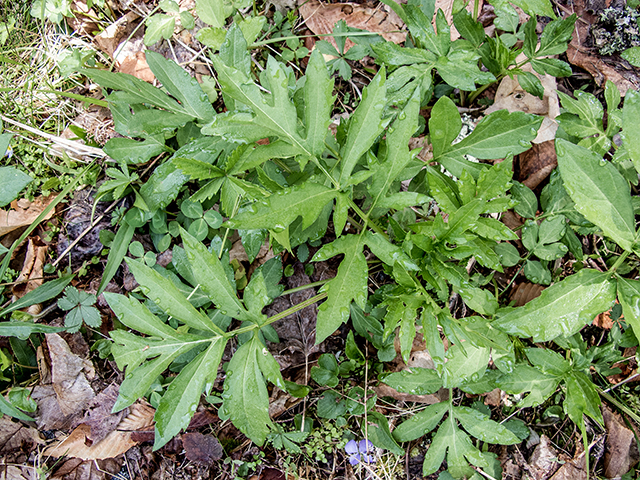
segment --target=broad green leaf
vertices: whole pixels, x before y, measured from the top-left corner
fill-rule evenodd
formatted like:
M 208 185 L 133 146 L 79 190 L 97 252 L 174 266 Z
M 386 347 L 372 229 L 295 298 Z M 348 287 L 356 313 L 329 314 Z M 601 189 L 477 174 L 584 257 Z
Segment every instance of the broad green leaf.
M 223 392 L 224 408 L 236 427 L 258 445 L 262 446 L 269 432 L 269 426 L 271 422 L 268 411 L 269 397 L 264 378 L 261 372 L 257 357 L 263 347 L 256 333 L 251 340 L 241 345 L 236 352 L 229 363 Z
M 322 386 L 328 386 L 332 388 L 337 386 L 339 382 L 338 374 L 339 374 L 338 364 L 333 354 L 322 354 L 318 359 L 317 366 L 312 366 L 310 373 L 313 380 Z
M 434 157 L 456 176 L 460 177 L 462 170 L 462 156 L 467 154 L 482 159 L 492 159 L 503 158 L 510 154 L 515 156 L 531 147 L 530 141 L 534 139 L 542 121 L 541 117 L 520 112 L 509 112 L 505 110 L 498 110 L 483 118 L 471 134 L 458 143 L 447 147 L 441 155 Z M 469 171 L 476 179 L 481 170 L 477 167 Z
M 600 409 L 601 403 L 597 388 L 589 378 L 583 372 L 574 371 L 565 378 L 567 389 L 566 399 L 563 406 L 565 411 L 576 424 L 580 425 L 583 421 L 582 414 L 587 415 L 604 426 L 604 423 Z
M 223 63 L 220 57 L 211 57 L 218 75 L 218 80 L 223 88 L 223 92 L 237 101 L 246 105 L 250 108 L 254 115 L 252 122 L 264 129 L 264 136 L 274 135 L 279 137 L 296 148 L 300 154 L 311 156 L 311 152 L 298 131 L 298 118 L 296 109 L 289 97 L 288 76 L 283 66 L 271 57 L 267 60 L 266 74 L 270 81 L 271 95 L 262 92 L 259 87 L 242 72 Z
M 146 306 L 134 298 L 105 291 L 104 296 L 109 306 L 124 325 L 139 332 L 153 337 L 164 338 L 174 338 L 176 335 L 176 331 L 153 315 Z
M 190 179 L 171 162 L 165 162 L 155 170 L 149 179 L 140 189 L 140 195 L 151 212 L 164 208 L 179 195 L 180 188 Z
M 135 164 L 145 162 L 154 156 L 158 155 L 167 150 L 164 140 L 164 136 L 150 136 L 141 142 L 128 138 L 117 137 L 109 139 L 103 148 L 104 152 L 112 158 L 120 163 L 128 164 L 131 163 Z
M 556 16 L 551 3 L 549 0 L 517 0 L 513 2 L 513 3 L 521 8 L 530 15 L 536 15 L 545 16 L 553 18 L 556 18 Z
M 262 201 L 253 205 L 226 222 L 225 226 L 237 229 L 268 229 L 276 231 L 282 231 L 292 223 L 298 216 L 302 216 L 302 229 L 307 228 L 316 220 L 325 206 L 336 196 L 338 192 L 318 183 L 307 182 L 303 184 L 285 189 L 274 194 Z
M 496 444 L 509 445 L 520 443 L 520 439 L 512 432 L 502 425 L 492 420 L 486 415 L 470 407 L 459 406 L 453 408 L 453 414 L 457 420 L 461 423 L 465 430 L 473 436 L 485 442 Z
M 396 440 L 400 442 L 412 441 L 421 437 L 435 428 L 449 408 L 449 402 L 441 402 L 429 406 L 401 424 L 393 431 L 393 435 Z
M 617 281 L 618 299 L 622 307 L 625 321 L 631 326 L 636 337 L 640 339 L 640 281 L 636 280 L 631 280 L 618 277 Z
M 601 157 L 588 149 L 571 143 L 562 139 L 556 139 L 556 148 L 558 165 L 564 185 L 571 198 L 575 203 L 575 208 L 588 220 L 602 229 L 603 233 L 620 245 L 624 250 L 631 251 L 635 240 L 635 221 L 628 184 L 616 168 L 609 162 L 603 161 Z
M 640 173 L 640 93 L 630 88 L 625 97 L 623 112 L 623 129 L 621 134 L 624 142 L 624 146 L 636 169 Z M 640 47 L 634 47 L 639 49 Z
M 540 57 L 552 55 L 557 55 L 565 52 L 567 48 L 567 44 L 571 39 L 577 17 L 576 13 L 563 19 L 554 20 L 545 27 L 540 38 L 540 47 L 536 53 L 536 57 Z M 555 18 L 553 15 L 545 15 Z
M 202 391 L 210 391 L 216 376 L 216 372 L 226 345 L 226 339 L 219 337 L 211 342 L 210 346 L 191 361 L 169 385 L 159 404 L 154 417 L 156 424 L 156 433 L 153 450 L 157 450 L 188 426 L 192 416 L 196 411 Z
M 445 459 L 447 452 L 447 450 L 452 443 L 454 433 L 453 431 L 456 427 L 451 419 L 447 419 L 439 428 L 430 445 L 424 458 L 422 475 L 426 477 L 437 471 L 440 467 Z
M 354 301 L 360 308 L 364 309 L 367 296 L 367 286 L 368 266 L 362 250 L 364 246 L 364 237 L 360 235 L 348 235 L 339 238 L 332 243 L 324 245 L 314 256 L 312 261 L 323 261 L 341 253 L 345 255 L 338 269 L 336 277 L 326 284 L 322 289 L 328 293 L 328 298 L 318 309 L 318 314 L 316 332 L 316 344 L 321 343 L 339 327 L 348 320 L 350 313 L 350 304 Z
M 543 373 L 553 375 L 560 377 L 569 371 L 571 367 L 568 361 L 563 358 L 560 354 L 549 349 L 537 348 L 529 348 L 525 351 L 528 358 L 534 366 L 535 366 Z
M 386 121 L 382 119 L 383 111 L 386 101 L 385 69 L 382 67 L 363 92 L 362 99 L 355 111 L 350 117 L 347 129 L 347 138 L 340 151 L 342 159 L 341 175 L 339 181 L 341 185 L 346 184 L 357 162 L 370 148 L 386 126 Z
M 391 42 L 380 42 L 371 46 L 378 62 L 393 66 L 421 64 L 426 63 L 435 64 L 437 57 L 431 52 L 423 49 L 406 47 L 402 47 Z
M 214 27 L 220 28 L 224 28 L 226 18 L 231 12 L 226 9 L 223 0 L 196 0 L 196 11 L 199 18 L 204 22 Z
M 71 281 L 74 276 L 72 275 L 68 275 L 46 282 L 23 296 L 11 304 L 7 307 L 0 311 L 0 317 L 12 312 L 26 307 L 44 302 L 58 296 Z M 34 324 L 30 327 L 43 327 Z M 26 323 L 27 326 L 31 324 Z
M 490 349 L 465 344 L 463 349 L 460 344 L 456 344 L 449 348 L 446 356 L 448 360 L 445 364 L 443 380 L 445 388 L 455 388 L 466 380 L 477 380 L 486 369 L 490 358 Z
M 404 451 L 396 442 L 389 429 L 388 420 L 385 416 L 375 411 L 373 411 L 368 413 L 368 421 L 371 422 L 368 427 L 368 438 L 376 447 L 388 450 L 396 455 L 403 455 Z
M 147 63 L 154 74 L 171 95 L 179 101 L 184 113 L 192 116 L 204 122 L 210 121 L 213 117 L 215 113 L 211 104 L 195 78 L 191 77 L 184 69 L 174 62 L 165 58 L 161 55 L 151 51 L 146 51 L 146 57 Z
M 640 47 L 634 47 L 628 48 L 621 53 L 621 56 L 631 64 L 636 67 L 640 67 Z M 625 97 L 625 106 L 627 101 L 628 97 Z
M 398 372 L 392 373 L 383 377 L 382 381 L 399 392 L 414 395 L 424 395 L 433 393 L 439 390 L 442 386 L 442 381 L 435 370 L 424 368 L 413 367 L 409 369 Z
M 460 131 L 462 124 L 461 118 L 455 105 L 449 97 L 443 96 L 437 101 L 432 110 L 432 114 L 429 120 L 429 131 L 433 147 L 434 158 L 440 157 L 450 146 L 452 141 L 456 139 Z
M 511 310 L 501 316 L 491 325 L 511 335 L 516 335 L 524 338 L 531 337 L 534 342 L 543 342 L 552 340 L 561 335 L 567 337 L 574 334 L 587 324 L 591 322 L 596 315 L 608 309 L 615 299 L 615 292 L 616 284 L 611 279 L 609 274 L 590 269 L 585 269 L 544 290 L 540 296 L 521 307 Z
M 572 71 L 570 65 L 558 59 L 548 58 L 543 58 L 541 59 L 533 59 L 531 62 L 533 69 L 540 74 L 548 74 L 557 77 L 566 77 L 571 75 Z
M 537 198 L 534 192 L 526 186 L 518 182 L 514 181 L 511 190 L 512 197 L 520 203 L 513 208 L 520 215 L 525 218 L 534 218 L 538 208 L 538 203 Z
M 18 195 L 23 188 L 33 181 L 31 177 L 25 173 L 13 167 L 0 167 L 0 207 L 3 207 L 12 202 Z M 4 156 L 4 150 L 0 149 L 0 154 Z
M 172 37 L 175 25 L 175 18 L 169 15 L 157 13 L 153 15 L 146 20 L 146 27 L 144 37 L 144 45 L 150 46 L 163 39 L 169 39 Z
M 512 184 L 512 178 L 513 174 L 512 167 L 512 157 L 510 157 L 488 169 L 483 169 L 478 178 L 477 187 L 477 196 L 486 200 L 490 200 L 505 194 Z
M 253 318 L 250 314 L 248 314 L 237 297 L 235 286 L 230 283 L 223 266 L 216 253 L 209 252 L 205 246 L 184 230 L 180 230 L 184 243 L 184 247 L 194 279 L 202 289 L 220 309 L 224 315 L 243 320 Z
M 114 342 L 110 350 L 119 368 L 127 368 L 125 379 L 119 389 L 119 395 L 112 411 L 117 412 L 131 405 L 138 399 L 145 395 L 156 380 L 178 356 L 182 355 L 199 346 L 203 346 L 203 338 L 190 335 L 183 335 L 176 340 L 172 339 L 164 340 L 147 339 L 119 330 L 109 332 Z M 145 362 L 150 358 L 154 359 Z
M 402 250 L 402 248 L 393 244 L 382 235 L 378 233 L 372 233 L 368 231 L 365 231 L 364 236 L 364 242 L 378 258 L 388 265 L 393 267 L 396 262 L 409 271 L 418 271 L 419 269 L 418 265 Z
M 461 9 L 458 13 L 453 16 L 454 25 L 463 38 L 470 41 L 476 48 L 482 44 L 486 35 L 482 23 L 476 21 L 470 13 L 465 9 Z M 516 20 L 515 26 L 517 29 L 518 24 Z
M 480 70 L 478 63 L 479 55 L 473 51 L 461 49 L 453 49 L 445 56 L 440 56 L 435 64 L 438 73 L 446 83 L 456 88 L 468 91 L 474 91 L 476 84 L 484 84 L 492 82 L 496 79 L 492 73 Z
M 496 379 L 496 385 L 501 389 L 512 394 L 518 394 L 528 392 L 531 393 L 519 402 L 518 407 L 522 408 L 533 407 L 541 404 L 556 391 L 561 378 L 556 376 L 543 373 L 537 368 L 532 367 L 528 365 L 517 365 L 511 373 L 501 376 Z
M 304 115 L 306 131 L 306 142 L 310 153 L 320 158 L 325 149 L 324 141 L 331 118 L 331 111 L 333 103 L 332 93 L 334 82 L 330 77 L 323 58 L 319 51 L 313 51 L 309 59 L 305 74 L 304 97 Z
M 144 294 L 168 314 L 185 324 L 195 329 L 202 330 L 216 334 L 222 334 L 219 328 L 207 317 L 194 308 L 176 287 L 174 283 L 143 263 L 138 261 L 127 258 L 126 262 Z

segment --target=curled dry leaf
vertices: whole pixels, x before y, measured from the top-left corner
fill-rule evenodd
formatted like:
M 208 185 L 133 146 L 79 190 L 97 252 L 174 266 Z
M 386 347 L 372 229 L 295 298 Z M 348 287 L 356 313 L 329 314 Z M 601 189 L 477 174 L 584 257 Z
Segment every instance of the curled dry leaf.
M 142 80 L 149 82 L 153 82 L 156 78 L 146 62 L 145 54 L 146 46 L 144 45 L 142 36 L 137 36 L 123 44 L 119 45 L 115 57 L 115 59 L 118 71 L 122 73 L 130 74 Z
M 53 388 L 56 393 L 62 413 L 66 415 L 72 414 L 87 407 L 90 400 L 94 398 L 95 394 L 88 381 L 95 377 L 95 371 L 90 360 L 84 359 L 72 353 L 67 343 L 57 334 L 47 334 L 46 339 L 51 361 L 51 375 Z
M 53 194 L 48 197 L 37 197 L 33 202 L 23 199 L 11 202 L 11 210 L 0 210 L 0 237 L 19 228 L 31 225 L 34 221 L 54 199 L 55 195 Z M 44 219 L 50 219 L 55 211 L 51 210 Z
M 540 78 L 544 91 L 543 98 L 541 99 L 525 91 L 518 82 L 517 77 L 512 78 L 508 76 L 502 80 L 496 92 L 494 104 L 485 111 L 485 116 L 500 109 L 506 109 L 510 112 L 520 111 L 543 116 L 543 121 L 536 137 L 531 143 L 540 143 L 554 139 L 557 128 L 556 118 L 560 113 L 558 97 L 556 92 L 557 86 L 555 77 L 548 75 L 540 76 L 527 64 L 521 70 L 532 73 Z M 515 60 L 519 62 L 526 58 L 521 55 Z
M 514 306 L 518 307 L 524 305 L 530 301 L 536 298 L 541 294 L 544 289 L 542 285 L 524 282 L 517 285 L 513 290 L 511 294 L 511 302 L 514 302 Z
M 38 359 L 39 369 L 43 383 L 35 387 L 32 396 L 38 405 L 38 415 L 36 419 L 38 426 L 43 429 L 66 429 L 79 422 L 83 415 L 84 410 L 95 395 L 88 381 L 95 377 L 95 371 L 90 361 L 72 353 L 67 343 L 58 334 L 46 334 L 46 344 L 49 355 L 48 359 L 44 354 L 42 348 L 38 348 Z
M 588 480 L 588 475 L 585 469 L 586 465 L 584 452 L 581 440 L 581 438 L 576 441 L 576 452 L 574 458 L 572 458 L 562 454 L 560 456 L 556 461 L 564 462 L 555 474 L 549 480 Z
M 90 434 L 87 438 L 92 444 L 100 441 L 117 428 L 123 417 L 128 413 L 128 409 L 123 410 L 116 413 L 111 413 L 113 407 L 117 399 L 119 388 L 116 384 L 112 384 L 96 396 L 90 403 L 82 423 L 90 427 Z
M 138 18 L 137 14 L 131 11 L 129 12 L 110 25 L 97 35 L 94 37 L 94 41 L 98 48 L 99 48 L 113 58 L 113 56 L 120 42 L 128 36 L 135 27 L 134 21 Z
M 309 29 L 316 35 L 331 34 L 335 24 L 343 19 L 349 27 L 361 29 L 380 34 L 386 40 L 399 44 L 404 42 L 406 38 L 406 33 L 397 31 L 404 29 L 404 23 L 392 10 L 385 8 L 369 8 L 366 4 L 348 3 L 325 4 L 315 0 L 306 1 L 299 1 L 299 11 Z M 352 47 L 354 43 L 347 39 L 345 47 L 345 51 Z M 332 36 L 325 39 L 338 48 Z
M 47 246 L 40 243 L 37 238 L 29 238 L 27 251 L 21 272 L 16 281 L 16 283 L 12 290 L 14 301 L 28 293 L 43 284 L 43 269 L 46 256 Z M 43 308 L 38 304 L 29 306 L 26 311 L 33 315 L 37 315 Z
M 541 143 L 534 143 L 530 149 L 518 156 L 518 180 L 532 190 L 545 180 L 557 166 L 557 155 L 555 149 L 555 145 L 553 140 L 549 140 Z
M 74 15 L 70 17 L 66 17 L 66 20 L 69 26 L 74 30 L 76 34 L 83 35 L 90 35 L 94 32 L 100 30 L 94 19 L 98 18 L 98 14 L 93 9 L 88 7 L 86 0 L 73 0 L 71 4 L 71 9 Z
M 86 424 L 81 424 L 67 437 L 55 445 L 46 450 L 44 454 L 54 457 L 68 456 L 88 460 L 96 460 L 116 457 L 124 453 L 138 443 L 131 439 L 132 431 L 152 425 L 155 410 L 148 406 L 141 403 L 137 403 L 130 407 L 130 413 L 118 424 L 117 428 L 100 441 L 92 444 L 89 439 L 91 434 L 91 427 Z

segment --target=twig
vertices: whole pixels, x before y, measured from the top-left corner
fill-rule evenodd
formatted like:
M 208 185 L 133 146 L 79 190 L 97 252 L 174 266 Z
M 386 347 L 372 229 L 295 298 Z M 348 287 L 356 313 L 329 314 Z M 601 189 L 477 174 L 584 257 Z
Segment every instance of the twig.
M 90 225 L 65 249 L 53 263 L 52 266 L 56 267 L 60 261 L 64 258 L 77 243 L 103 219 L 105 215 L 111 211 L 120 201 L 120 198 L 111 204 L 105 211 L 105 212 L 92 221 Z

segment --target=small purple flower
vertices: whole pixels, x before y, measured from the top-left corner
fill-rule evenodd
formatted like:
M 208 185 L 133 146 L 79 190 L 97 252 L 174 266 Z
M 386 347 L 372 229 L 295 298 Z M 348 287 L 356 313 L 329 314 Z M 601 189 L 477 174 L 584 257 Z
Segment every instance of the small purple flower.
M 357 465 L 361 460 L 365 463 L 375 463 L 375 455 L 373 454 L 374 448 L 373 444 L 368 440 L 362 440 L 356 443 L 356 440 L 350 440 L 345 447 L 345 451 L 349 456 L 349 461 L 351 465 Z

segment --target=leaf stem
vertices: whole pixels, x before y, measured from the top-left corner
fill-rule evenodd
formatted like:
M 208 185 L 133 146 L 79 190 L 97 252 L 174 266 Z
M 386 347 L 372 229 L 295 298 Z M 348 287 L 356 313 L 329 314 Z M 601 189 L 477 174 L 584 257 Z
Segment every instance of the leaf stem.
M 332 279 L 325 279 L 327 280 L 322 280 L 297 287 L 287 290 L 283 291 L 279 296 L 283 296 L 287 295 L 301 291 L 319 286 L 321 286 L 329 282 Z
M 327 292 L 323 292 L 319 294 L 291 307 L 290 308 L 268 318 L 260 325 L 250 325 L 233 330 L 227 333 L 227 337 L 237 336 L 237 335 L 257 329 L 261 328 L 275 322 L 301 310 L 327 297 Z
M 366 225 L 377 233 L 381 235 L 387 240 L 388 237 L 384 230 L 369 218 L 367 213 L 366 215 L 355 203 L 352 199 L 348 199 L 349 205 L 358 215 L 361 219 L 365 221 Z
M 627 251 L 624 251 L 618 258 L 614 264 L 608 271 L 611 275 L 613 275 L 617 269 L 624 261 L 631 252 Z

